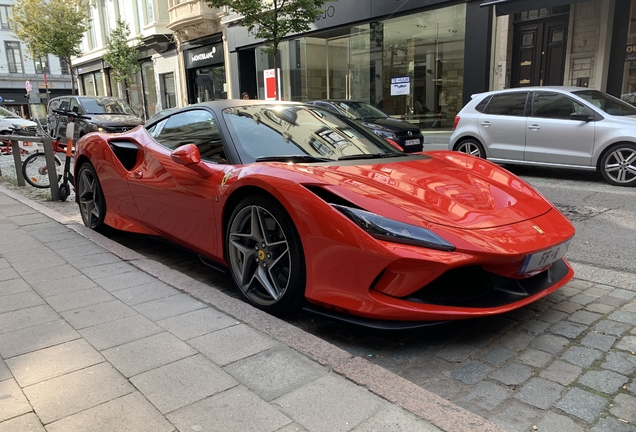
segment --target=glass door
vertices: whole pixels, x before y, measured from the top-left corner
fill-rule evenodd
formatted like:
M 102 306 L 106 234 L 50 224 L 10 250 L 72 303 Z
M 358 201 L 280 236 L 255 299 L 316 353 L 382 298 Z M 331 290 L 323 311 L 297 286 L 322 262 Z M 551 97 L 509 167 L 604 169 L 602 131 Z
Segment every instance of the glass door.
M 371 75 L 370 68 L 370 25 L 352 27 L 349 35 L 326 40 L 327 95 L 327 99 L 350 99 L 370 102 Z

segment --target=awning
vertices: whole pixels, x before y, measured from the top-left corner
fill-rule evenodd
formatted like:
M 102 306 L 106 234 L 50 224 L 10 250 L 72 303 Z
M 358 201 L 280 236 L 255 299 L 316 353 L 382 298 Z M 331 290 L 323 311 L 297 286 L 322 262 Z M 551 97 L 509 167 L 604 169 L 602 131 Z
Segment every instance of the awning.
M 485 0 L 479 5 L 482 7 L 495 6 L 496 16 L 509 15 L 521 12 L 571 4 L 589 0 Z

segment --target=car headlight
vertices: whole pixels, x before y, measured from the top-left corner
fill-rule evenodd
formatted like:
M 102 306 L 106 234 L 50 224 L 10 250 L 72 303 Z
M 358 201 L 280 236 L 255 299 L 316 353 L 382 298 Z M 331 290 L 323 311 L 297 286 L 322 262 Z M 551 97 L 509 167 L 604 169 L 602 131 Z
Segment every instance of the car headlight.
M 367 211 L 336 204 L 331 205 L 341 212 L 373 237 L 382 240 L 445 251 L 453 251 L 457 248 L 431 231 L 427 229 L 393 220 Z
M 397 138 L 397 134 L 389 129 L 384 128 L 378 125 L 369 123 L 362 123 L 363 125 L 379 136 L 386 139 L 386 138 L 394 140 L 398 139 Z

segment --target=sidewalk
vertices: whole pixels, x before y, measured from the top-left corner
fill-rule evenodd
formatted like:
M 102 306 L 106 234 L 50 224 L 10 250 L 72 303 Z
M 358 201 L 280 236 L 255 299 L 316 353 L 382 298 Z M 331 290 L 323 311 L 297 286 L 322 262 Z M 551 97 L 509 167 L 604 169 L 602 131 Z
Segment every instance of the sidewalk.
M 0 246 L 0 432 L 29 431 L 69 432 L 80 431 L 421 431 L 495 431 L 502 430 L 486 420 L 382 368 L 350 354 L 295 327 L 130 250 L 41 205 L 0 186 L 0 214 L 4 220 Z

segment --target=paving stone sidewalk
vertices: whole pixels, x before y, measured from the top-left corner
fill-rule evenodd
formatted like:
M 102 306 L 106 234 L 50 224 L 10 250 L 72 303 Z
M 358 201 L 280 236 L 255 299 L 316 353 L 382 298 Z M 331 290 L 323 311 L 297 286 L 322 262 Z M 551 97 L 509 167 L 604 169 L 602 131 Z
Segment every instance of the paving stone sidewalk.
M 0 214 L 4 222 L 0 246 L 0 432 L 31 431 L 67 432 L 82 431 L 375 431 L 496 431 L 501 429 L 479 417 L 399 377 L 186 276 L 139 255 L 46 208 L 17 201 L 10 191 L 0 186 Z

